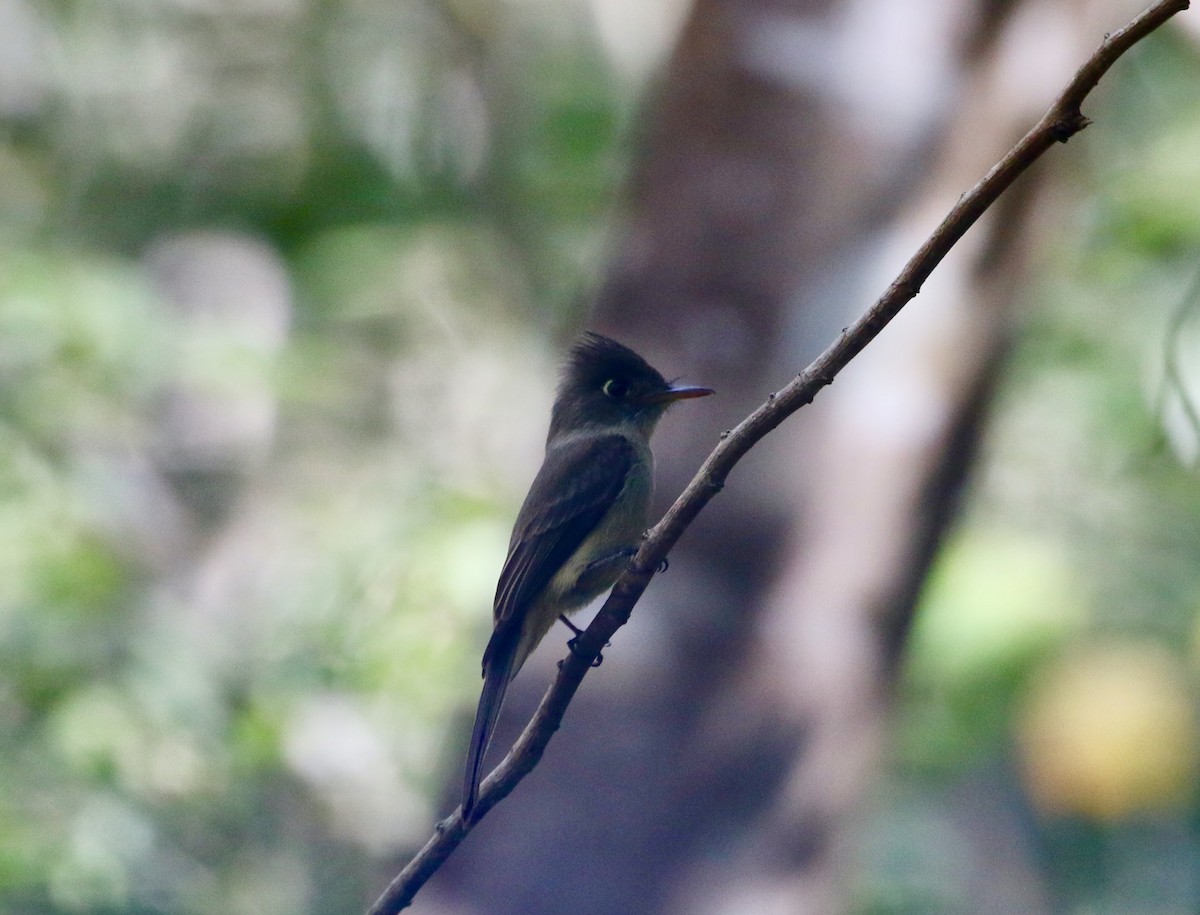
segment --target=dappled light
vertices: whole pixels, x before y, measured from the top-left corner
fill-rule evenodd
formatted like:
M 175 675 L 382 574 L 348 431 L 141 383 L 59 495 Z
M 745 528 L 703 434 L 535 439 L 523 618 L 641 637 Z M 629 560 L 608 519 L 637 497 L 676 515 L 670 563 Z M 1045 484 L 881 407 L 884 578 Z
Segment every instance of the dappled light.
M 722 4 L 388 0 L 0 2 L 0 910 L 16 914 L 336 915 L 363 911 L 454 805 L 495 587 L 518 504 L 540 462 L 561 354 L 579 327 L 596 326 L 631 344 L 669 375 L 719 392 L 663 420 L 657 505 L 666 506 L 719 435 L 798 372 L 870 304 L 892 267 L 1008 145 L 1009 138 L 972 160 L 949 132 L 979 85 L 956 70 L 1005 26 L 970 7 L 941 19 L 923 5 L 763 14 L 739 42 L 695 28 Z M 476 833 L 413 911 L 632 913 L 628 897 L 589 884 L 622 884 L 646 915 L 744 911 L 755 898 L 798 912 L 971 912 L 973 898 L 1009 899 L 1012 912 L 1185 912 L 1200 910 L 1200 98 L 1197 34 L 1167 29 L 1123 60 L 1088 106 L 1095 124 L 1046 163 L 1015 222 L 1022 250 L 991 220 L 835 386 L 735 473 L 583 687 L 545 764 Z M 557 627 L 523 671 L 497 734 L 497 760 L 567 649 Z M 822 878 L 800 892 L 741 878 L 746 863 Z M 1011 89 L 1044 107 L 1061 86 L 1032 64 Z M 1075 38 L 1085 48 L 1137 10 L 1107 5 Z M 725 149 L 749 137 L 776 169 Z M 721 130 L 687 120 L 699 105 L 726 117 Z M 812 795 L 830 803 L 779 825 Z M 821 706 L 848 716 L 821 728 Z

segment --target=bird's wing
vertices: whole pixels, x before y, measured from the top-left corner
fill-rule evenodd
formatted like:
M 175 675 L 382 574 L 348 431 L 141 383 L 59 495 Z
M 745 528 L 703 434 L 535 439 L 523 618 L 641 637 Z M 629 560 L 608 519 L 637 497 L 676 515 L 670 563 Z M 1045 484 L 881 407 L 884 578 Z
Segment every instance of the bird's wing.
M 637 456 L 633 446 L 622 436 L 612 435 L 555 445 L 534 481 L 515 525 L 510 550 L 498 582 L 494 606 L 495 627 L 483 657 L 484 682 L 468 753 L 464 777 L 463 818 L 470 822 L 477 801 L 482 765 L 510 678 L 521 664 L 516 657 L 528 608 L 599 523 L 623 489 Z
M 597 526 L 625 485 L 628 474 L 637 458 L 634 448 L 624 436 L 610 435 L 597 438 L 585 438 L 559 446 L 561 452 L 545 462 L 534 481 L 516 523 L 510 550 L 498 582 L 494 605 L 495 635 L 511 621 L 521 617 L 521 610 L 536 598 L 563 564 Z

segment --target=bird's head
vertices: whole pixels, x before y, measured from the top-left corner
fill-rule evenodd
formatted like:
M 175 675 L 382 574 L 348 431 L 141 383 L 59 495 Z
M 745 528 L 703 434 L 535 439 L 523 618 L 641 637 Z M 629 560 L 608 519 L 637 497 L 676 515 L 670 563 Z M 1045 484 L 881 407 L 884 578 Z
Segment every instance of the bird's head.
M 587 331 L 571 348 L 553 408 L 549 437 L 585 428 L 616 428 L 632 424 L 648 435 L 667 408 L 678 400 L 700 397 L 714 393 L 710 388 L 674 385 L 633 350 L 603 335 Z

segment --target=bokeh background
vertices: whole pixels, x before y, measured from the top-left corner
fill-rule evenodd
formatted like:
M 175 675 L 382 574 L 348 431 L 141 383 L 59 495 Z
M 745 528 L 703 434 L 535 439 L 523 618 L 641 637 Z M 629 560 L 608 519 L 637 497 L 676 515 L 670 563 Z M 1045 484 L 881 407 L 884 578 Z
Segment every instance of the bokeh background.
M 936 220 L 1037 116 L 1100 37 L 1136 13 L 1137 3 L 732 2 L 665 0 L 0 0 L 0 911 L 7 913 L 351 913 L 363 910 L 453 803 L 507 529 L 539 459 L 558 359 L 577 328 L 598 326 L 642 348 L 664 372 L 719 387 L 722 397 L 679 408 L 662 427 L 662 498 L 673 496 L 719 433 L 783 383 L 874 298 Z M 1097 124 L 1049 156 L 852 369 L 739 470 L 587 682 L 542 767 L 481 825 L 414 912 L 1196 913 L 1200 899 L 1200 37 L 1194 11 L 1120 61 L 1086 109 Z M 544 688 L 561 642 L 554 637 L 522 676 L 503 739 Z

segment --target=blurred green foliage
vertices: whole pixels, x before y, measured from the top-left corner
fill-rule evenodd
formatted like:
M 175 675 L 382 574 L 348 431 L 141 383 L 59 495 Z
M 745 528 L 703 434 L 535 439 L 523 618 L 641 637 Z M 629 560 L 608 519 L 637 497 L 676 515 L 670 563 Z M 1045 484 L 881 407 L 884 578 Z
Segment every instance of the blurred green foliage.
M 41 3 L 0 3 L 0 911 L 18 913 L 324 913 L 361 911 L 398 849 L 421 838 L 436 812 L 450 724 L 476 679 L 477 649 L 523 468 L 533 466 L 551 370 L 544 343 L 575 317 L 562 309 L 600 248 L 600 223 L 620 175 L 619 128 L 631 105 L 596 46 L 583 6 L 358 2 L 203 4 L 167 2 Z M 512 412 L 511 435 L 493 420 Z M 540 339 L 513 329 L 540 325 Z
M 979 867 L 1007 874 L 1014 885 L 1038 886 L 1028 904 L 1068 913 L 1186 913 L 1200 908 L 1200 794 L 1195 790 L 1200 734 L 1200 489 L 1196 474 L 1200 433 L 1181 400 L 1200 405 L 1200 218 L 1200 54 L 1180 36 L 1163 35 L 1138 50 L 1104 86 L 1090 113 L 1097 123 L 1070 147 L 1087 169 L 1070 175 L 1080 204 L 1054 226 L 1059 239 L 1042 255 L 1041 274 L 990 427 L 967 509 L 928 582 L 910 647 L 890 770 L 868 838 L 866 870 L 858 910 L 864 913 L 967 912 L 981 905 Z M 964 848 L 991 847 L 993 861 L 969 861 Z

